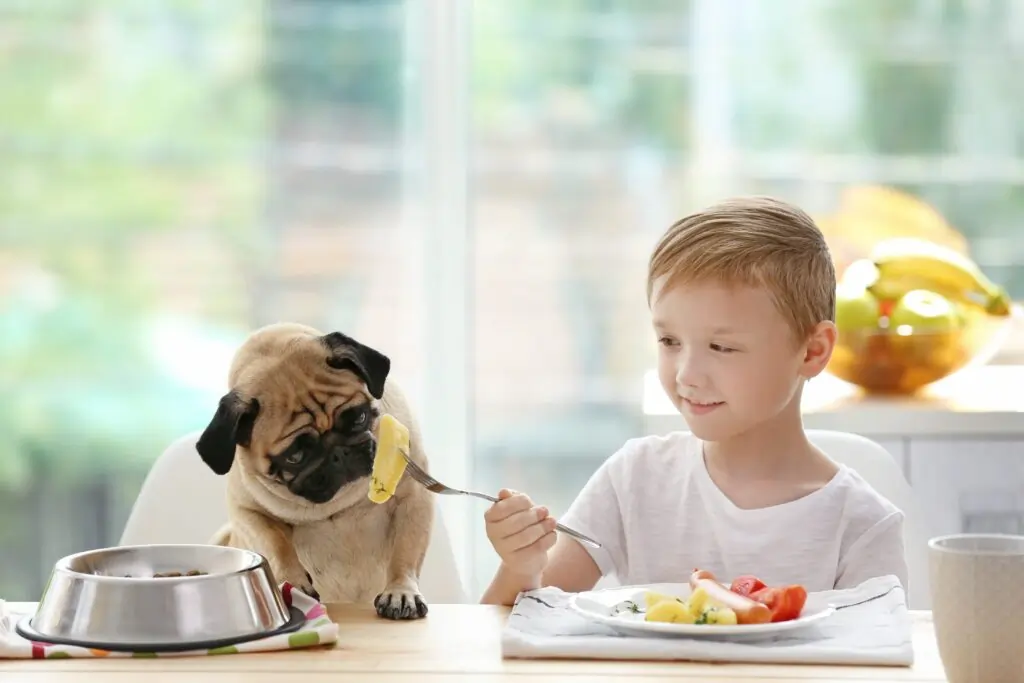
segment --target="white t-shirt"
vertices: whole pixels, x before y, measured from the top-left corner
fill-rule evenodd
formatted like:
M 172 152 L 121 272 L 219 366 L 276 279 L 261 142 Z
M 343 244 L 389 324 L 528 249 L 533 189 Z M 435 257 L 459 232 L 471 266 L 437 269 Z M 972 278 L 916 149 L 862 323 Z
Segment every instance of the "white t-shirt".
M 797 500 L 766 508 L 742 509 L 733 504 L 714 483 L 706 469 L 701 441 L 688 432 L 677 432 L 664 436 L 652 436 L 631 440 L 602 464 L 561 519 L 561 523 L 581 531 L 603 544 L 599 550 L 585 545 L 604 575 L 614 575 L 622 585 L 687 581 L 694 568 L 709 570 L 725 583 L 742 574 L 753 574 L 769 585 L 800 584 L 810 591 L 852 587 L 871 577 L 893 574 L 907 587 L 907 567 L 904 552 L 903 513 L 850 468 L 840 464 L 838 473 L 823 487 Z

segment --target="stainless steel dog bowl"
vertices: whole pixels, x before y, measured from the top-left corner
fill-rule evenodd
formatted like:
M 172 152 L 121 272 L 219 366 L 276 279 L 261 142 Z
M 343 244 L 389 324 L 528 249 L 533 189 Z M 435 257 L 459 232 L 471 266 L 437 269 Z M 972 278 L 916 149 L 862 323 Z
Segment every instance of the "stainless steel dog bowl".
M 35 614 L 22 620 L 16 628 L 23 637 L 42 642 L 67 644 L 106 650 L 142 652 L 177 651 L 220 647 L 297 629 L 305 619 L 300 610 L 286 605 L 266 559 L 255 552 L 211 545 L 146 545 L 109 548 L 79 553 L 62 558 L 55 565 Z M 182 576 L 153 576 L 168 573 Z

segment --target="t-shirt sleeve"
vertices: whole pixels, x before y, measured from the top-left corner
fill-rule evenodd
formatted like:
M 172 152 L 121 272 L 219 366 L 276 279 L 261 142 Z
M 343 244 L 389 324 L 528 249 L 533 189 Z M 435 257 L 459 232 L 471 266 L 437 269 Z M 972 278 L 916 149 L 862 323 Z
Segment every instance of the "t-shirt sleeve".
M 854 587 L 869 579 L 886 575 L 895 575 L 902 584 L 904 591 L 908 590 L 908 570 L 905 553 L 904 530 L 904 514 L 900 511 L 893 511 L 872 526 L 853 543 L 841 561 L 835 587 L 839 589 Z
M 627 471 L 625 461 L 629 454 L 631 444 L 627 444 L 599 466 L 559 521 L 563 524 L 588 536 L 600 544 L 602 548 L 595 548 L 585 543 L 580 543 L 591 555 L 603 575 L 626 576 L 627 563 L 623 516 L 623 504 L 622 493 L 626 488 L 623 479 Z

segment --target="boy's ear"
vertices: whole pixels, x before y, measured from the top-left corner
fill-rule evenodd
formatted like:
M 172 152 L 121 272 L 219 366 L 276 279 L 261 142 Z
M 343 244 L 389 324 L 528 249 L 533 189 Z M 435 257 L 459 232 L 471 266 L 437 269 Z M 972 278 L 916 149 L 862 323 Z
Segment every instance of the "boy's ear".
M 838 337 L 838 329 L 833 321 L 822 321 L 816 325 L 809 335 L 805 347 L 805 354 L 801 374 L 808 379 L 815 377 L 824 371 L 830 360 Z

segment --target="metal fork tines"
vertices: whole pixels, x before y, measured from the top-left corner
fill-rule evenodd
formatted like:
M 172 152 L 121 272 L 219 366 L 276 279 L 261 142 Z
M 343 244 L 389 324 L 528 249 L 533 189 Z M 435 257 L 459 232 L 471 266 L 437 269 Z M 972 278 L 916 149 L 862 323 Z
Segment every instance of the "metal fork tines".
M 458 489 L 447 486 L 438 481 L 427 473 L 410 458 L 407 452 L 400 450 L 407 464 L 406 470 L 411 477 L 427 489 L 434 493 L 444 495 L 466 495 L 497 503 L 498 499 L 490 495 L 478 492 Z M 595 548 L 602 547 L 599 543 L 581 533 L 556 522 L 556 529 L 585 543 Z

